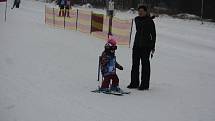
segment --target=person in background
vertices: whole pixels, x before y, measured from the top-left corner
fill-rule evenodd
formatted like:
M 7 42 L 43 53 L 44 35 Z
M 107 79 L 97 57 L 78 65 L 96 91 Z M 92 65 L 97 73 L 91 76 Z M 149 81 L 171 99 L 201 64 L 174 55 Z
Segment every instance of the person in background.
M 66 15 L 64 16 L 69 17 L 70 17 L 70 12 L 69 12 L 71 8 L 72 5 L 71 0 L 66 0 L 65 12 L 67 13 L 65 13 Z
M 65 15 L 64 11 L 65 13 L 64 7 L 65 9 L 66 1 L 67 0 L 58 0 L 58 3 L 56 4 L 58 4 L 60 9 L 59 14 L 59 16 L 64 16 Z

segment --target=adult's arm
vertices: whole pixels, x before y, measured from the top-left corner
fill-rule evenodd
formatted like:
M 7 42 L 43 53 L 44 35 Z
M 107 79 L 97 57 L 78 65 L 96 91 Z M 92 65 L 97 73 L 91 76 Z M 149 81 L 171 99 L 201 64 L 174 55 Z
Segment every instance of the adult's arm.
M 153 42 L 153 48 L 151 49 L 155 49 L 156 37 L 156 30 L 154 21 L 152 19 L 151 24 L 151 29 L 150 27 L 151 31 L 150 34 L 151 32 L 151 37 L 153 38 L 151 38 Z

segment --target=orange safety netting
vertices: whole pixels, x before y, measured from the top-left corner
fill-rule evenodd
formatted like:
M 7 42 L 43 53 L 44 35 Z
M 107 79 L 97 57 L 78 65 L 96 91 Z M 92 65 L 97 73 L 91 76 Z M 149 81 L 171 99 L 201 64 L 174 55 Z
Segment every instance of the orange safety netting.
M 112 23 L 112 33 L 115 38 L 116 38 L 118 44 L 121 45 L 129 45 L 130 43 L 130 39 L 132 23 L 132 20 L 121 20 L 117 18 L 113 18 Z M 101 32 L 93 32 L 92 34 L 97 37 L 103 39 L 107 40 L 106 39 L 108 38 L 109 24 L 109 17 L 106 16 L 104 19 L 103 26 L 103 31 Z
M 84 33 L 90 33 L 91 31 L 91 12 L 86 11 L 78 10 L 78 17 L 77 26 L 77 30 L 78 30 Z
M 102 14 L 92 13 L 92 15 L 91 19 L 92 17 L 91 22 L 91 32 L 94 32 L 103 31 L 103 27 L 104 15 Z
M 59 16 L 60 9 L 54 9 L 54 26 L 58 28 L 64 28 L 64 16 Z
M 54 26 L 54 19 L 53 12 L 53 8 L 51 8 L 45 7 L 45 22 L 47 25 Z
M 100 31 L 94 32 L 91 34 L 94 36 L 101 39 L 107 40 L 108 36 L 109 24 L 109 17 L 108 16 L 104 16 L 103 21 L 103 29 L 100 33 Z
M 65 29 L 72 30 L 76 30 L 77 15 L 77 10 L 69 10 L 69 16 L 66 16 L 65 19 Z
M 70 30 L 78 30 L 85 33 L 90 33 L 94 36 L 98 38 L 100 38 L 104 40 L 107 40 L 108 36 L 109 26 L 109 17 L 102 14 L 93 13 L 88 11 L 76 10 L 69 10 L 69 14 L 67 13 L 65 17 L 65 12 L 64 10 L 64 14 L 60 16 L 59 9 L 45 7 L 45 23 L 52 26 L 59 28 L 62 28 Z M 130 45 L 130 40 L 133 22 L 133 20 L 121 20 L 117 18 L 114 17 L 112 20 L 112 33 L 113 35 L 116 39 L 118 44 L 121 45 Z
M 121 20 L 117 18 L 114 17 L 112 23 L 112 33 L 113 35 L 116 39 L 118 43 L 118 44 L 123 45 L 129 45 L 130 43 L 131 28 L 132 26 L 132 20 Z

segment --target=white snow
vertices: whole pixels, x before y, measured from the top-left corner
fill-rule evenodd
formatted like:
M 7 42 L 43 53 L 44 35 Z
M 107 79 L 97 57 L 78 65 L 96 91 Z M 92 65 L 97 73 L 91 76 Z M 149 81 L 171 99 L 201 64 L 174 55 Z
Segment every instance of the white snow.
M 12 2 L 9 1 L 8 15 L 6 24 L 4 21 L 4 3 L 0 3 L 0 121 L 215 121 L 215 97 L 213 93 L 215 92 L 215 53 L 215 27 L 214 23 L 206 23 L 203 25 L 198 21 L 174 19 L 169 17 L 161 17 L 155 19 L 158 34 L 157 38 L 156 53 L 151 62 L 152 72 L 151 85 L 151 89 L 145 92 L 134 90 L 130 90 L 132 94 L 121 97 L 101 94 L 97 94 L 89 92 L 97 87 L 97 68 L 98 56 L 102 53 L 104 42 L 92 36 L 84 34 L 79 32 L 60 29 L 54 29 L 44 24 L 44 3 L 33 1 L 22 0 L 21 8 L 11 10 Z M 117 51 L 117 59 L 124 67 L 125 71 L 118 71 L 121 88 L 125 90 L 130 81 L 131 59 L 132 49 L 121 45 Z M 132 18 L 135 16 L 127 13 L 117 13 L 117 17 Z
M 92 8 L 92 5 L 89 3 L 82 5 L 83 8 Z

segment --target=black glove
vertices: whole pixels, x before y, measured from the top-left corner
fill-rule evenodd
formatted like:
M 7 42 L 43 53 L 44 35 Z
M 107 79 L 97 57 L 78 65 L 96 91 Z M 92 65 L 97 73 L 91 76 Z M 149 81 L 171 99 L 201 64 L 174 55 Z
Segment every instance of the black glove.
M 155 50 L 155 49 L 154 47 L 151 51 L 151 58 L 153 58 Z
M 120 65 L 118 69 L 120 70 L 123 70 L 123 67 L 121 66 Z

